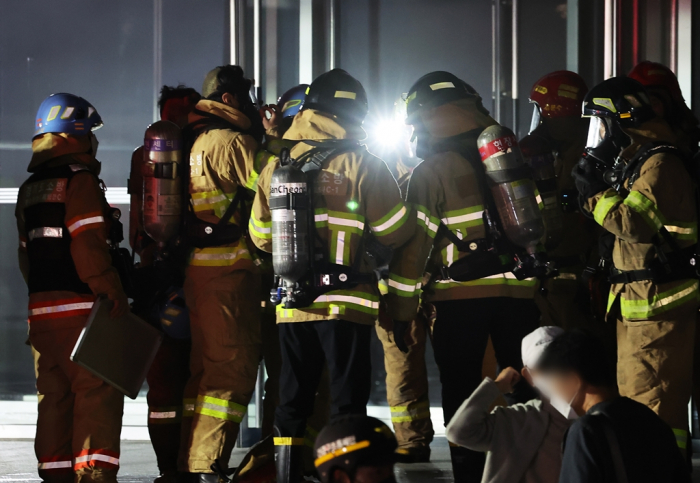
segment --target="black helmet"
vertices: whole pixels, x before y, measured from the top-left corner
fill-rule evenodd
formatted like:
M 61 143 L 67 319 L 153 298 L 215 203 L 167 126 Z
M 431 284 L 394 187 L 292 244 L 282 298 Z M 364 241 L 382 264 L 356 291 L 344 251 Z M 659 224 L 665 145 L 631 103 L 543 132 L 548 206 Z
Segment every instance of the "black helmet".
M 322 429 L 316 439 L 314 448 L 315 454 L 315 464 L 322 483 L 328 483 L 334 470 L 341 469 L 352 475 L 359 466 L 378 466 L 395 463 L 396 459 L 397 440 L 388 426 L 378 419 L 366 416 L 357 415 L 339 416 Z
M 436 107 L 447 103 L 454 100 L 475 98 L 481 99 L 479 95 L 474 88 L 454 75 L 450 73 L 442 71 L 436 71 L 425 75 L 415 82 L 408 92 L 406 100 L 407 108 L 407 118 L 406 122 L 409 124 L 416 124 L 417 120 L 417 115 L 421 109 Z
M 302 110 L 314 109 L 346 119 L 358 124 L 362 123 L 368 111 L 368 104 L 366 92 L 360 82 L 342 69 L 334 69 L 317 77 L 308 88 L 305 101 Z
M 635 128 L 654 118 L 655 114 L 647 93 L 643 85 L 635 80 L 625 77 L 615 77 L 602 82 L 591 89 L 585 97 L 583 103 L 583 117 L 590 117 L 591 119 L 584 157 L 593 158 L 610 167 L 621 151 L 631 143 L 631 138 L 624 132 L 623 128 Z

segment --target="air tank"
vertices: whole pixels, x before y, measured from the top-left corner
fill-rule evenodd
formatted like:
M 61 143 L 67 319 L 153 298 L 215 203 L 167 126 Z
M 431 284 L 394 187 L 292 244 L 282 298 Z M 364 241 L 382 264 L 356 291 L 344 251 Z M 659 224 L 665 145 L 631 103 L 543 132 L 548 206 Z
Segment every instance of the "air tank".
M 290 164 L 276 169 L 272 175 L 270 189 L 270 197 L 272 246 L 274 274 L 282 279 L 287 287 L 291 287 L 307 274 L 311 264 L 311 256 L 309 226 L 309 209 L 308 188 L 306 174 Z
M 150 125 L 146 131 L 144 141 L 143 184 L 143 224 L 145 232 L 154 240 L 160 244 L 164 244 L 179 232 L 181 224 L 183 189 L 181 177 L 183 171 L 181 131 L 177 125 L 169 121 L 160 120 Z
M 477 144 L 505 236 L 514 244 L 523 248 L 530 254 L 534 254 L 537 246 L 544 235 L 545 229 L 535 192 L 535 184 L 528 172 L 515 136 L 511 130 L 497 124 L 485 129 L 477 139 Z
M 530 166 L 535 183 L 542 199 L 543 207 L 542 214 L 545 227 L 545 234 L 542 241 L 547 250 L 552 250 L 560 244 L 564 233 L 564 215 L 559 200 L 555 170 L 555 158 L 551 147 L 546 139 L 535 135 L 528 135 L 520 141 L 520 147 L 526 163 Z

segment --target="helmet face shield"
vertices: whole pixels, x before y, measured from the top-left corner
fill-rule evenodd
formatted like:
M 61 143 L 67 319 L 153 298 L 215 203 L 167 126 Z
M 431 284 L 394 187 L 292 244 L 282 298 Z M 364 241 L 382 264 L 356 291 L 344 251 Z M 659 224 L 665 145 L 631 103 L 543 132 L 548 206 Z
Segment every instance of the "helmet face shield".
M 535 102 L 532 102 L 533 108 L 533 112 L 530 126 L 529 133 L 531 133 L 541 124 L 542 116 L 540 105 Z
M 593 116 L 590 121 L 588 135 L 586 144 L 586 148 L 594 149 L 599 147 L 609 136 L 609 128 L 604 118 Z

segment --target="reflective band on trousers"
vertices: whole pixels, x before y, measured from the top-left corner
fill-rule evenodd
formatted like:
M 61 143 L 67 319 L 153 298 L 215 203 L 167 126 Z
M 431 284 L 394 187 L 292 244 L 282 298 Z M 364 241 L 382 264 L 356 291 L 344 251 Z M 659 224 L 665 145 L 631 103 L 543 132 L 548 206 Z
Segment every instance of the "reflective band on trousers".
M 688 432 L 684 430 L 680 429 L 672 428 L 674 434 L 676 438 L 677 446 L 681 449 L 686 449 L 687 445 L 688 436 Z
M 94 297 L 90 297 L 84 298 L 78 297 L 76 298 L 34 303 L 29 305 L 29 314 L 30 319 L 42 319 L 66 317 L 77 315 L 87 315 L 93 306 L 94 302 Z
M 352 452 L 369 447 L 370 443 L 367 439 L 338 449 L 330 452 L 320 457 L 315 460 L 315 466 L 318 467 L 323 464 L 339 456 L 345 455 Z
M 209 396 L 205 396 L 199 395 L 194 409 L 196 413 L 224 420 L 240 423 L 246 412 L 247 408 L 244 406 L 234 402 Z
M 74 457 L 74 469 L 78 469 L 93 466 L 119 466 L 119 458 L 117 453 L 106 450 L 83 450 Z
M 38 465 L 38 470 L 49 470 L 73 468 L 73 463 L 72 458 L 68 460 L 53 461 L 39 462 Z
M 38 238 L 63 238 L 63 229 L 60 227 L 40 227 L 32 229 L 28 233 L 28 240 L 31 241 Z
M 390 408 L 391 414 L 391 421 L 394 423 L 398 423 L 409 422 L 417 420 L 430 418 L 430 407 L 428 401 L 423 401 L 412 406 L 394 406 Z
M 301 446 L 305 444 L 304 438 L 282 437 L 274 437 L 274 446 Z

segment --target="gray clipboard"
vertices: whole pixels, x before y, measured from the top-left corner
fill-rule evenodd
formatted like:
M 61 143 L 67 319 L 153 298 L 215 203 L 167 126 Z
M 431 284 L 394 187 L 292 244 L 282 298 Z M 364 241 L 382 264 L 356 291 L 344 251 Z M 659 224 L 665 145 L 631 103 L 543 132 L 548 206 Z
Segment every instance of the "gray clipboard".
M 142 386 L 152 362 L 162 342 L 163 334 L 157 329 L 130 312 L 118 318 L 111 318 L 110 313 L 113 303 L 101 296 L 94 304 L 86 324 L 79 337 L 71 355 L 71 360 L 111 385 L 132 399 L 136 398 Z

